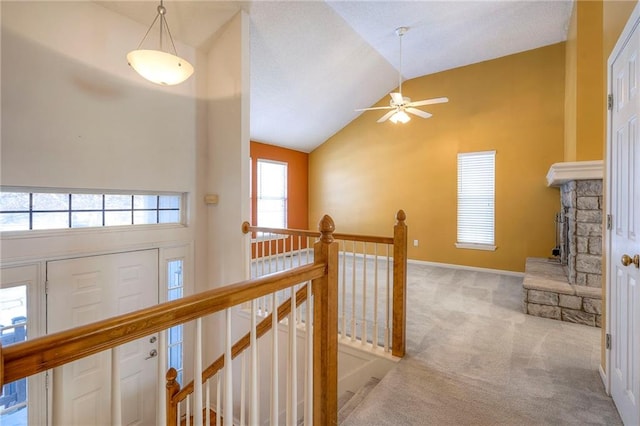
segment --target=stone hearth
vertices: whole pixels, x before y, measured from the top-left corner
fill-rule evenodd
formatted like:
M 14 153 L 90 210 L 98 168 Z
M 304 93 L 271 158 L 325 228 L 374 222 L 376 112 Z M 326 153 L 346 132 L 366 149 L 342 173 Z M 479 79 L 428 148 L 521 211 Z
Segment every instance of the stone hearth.
M 558 261 L 542 258 L 528 258 L 526 262 L 525 275 L 523 282 L 523 312 L 531 315 L 592 326 L 601 327 L 602 304 L 601 299 L 601 289 L 597 288 L 578 285 L 572 285 L 568 283 L 565 269 Z
M 547 186 L 559 187 L 561 206 L 559 217 L 559 243 L 560 255 L 555 259 L 528 258 L 526 262 L 523 297 L 523 310 L 527 314 L 593 326 L 601 327 L 602 251 L 602 180 L 603 172 L 602 161 L 587 161 L 583 162 L 557 163 L 552 165 L 547 176 Z

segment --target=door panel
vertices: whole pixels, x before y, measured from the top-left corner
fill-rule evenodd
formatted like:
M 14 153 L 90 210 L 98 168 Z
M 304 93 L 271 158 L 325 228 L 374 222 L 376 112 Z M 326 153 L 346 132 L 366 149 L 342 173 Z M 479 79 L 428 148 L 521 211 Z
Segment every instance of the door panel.
M 622 264 L 623 255 L 633 256 L 640 253 L 640 243 L 638 239 L 638 217 L 640 213 L 640 141 L 638 125 L 638 117 L 640 113 L 640 98 L 638 94 L 639 69 L 637 61 L 640 51 L 640 33 L 636 27 L 612 64 L 610 71 L 615 104 L 611 117 L 611 131 L 609 156 L 610 198 L 608 203 L 614 226 L 610 235 L 610 246 L 608 252 L 610 325 L 611 341 L 610 366 L 611 394 L 625 424 L 638 424 L 640 420 L 640 313 L 640 292 L 637 285 L 640 280 L 640 269 L 633 264 Z
M 139 251 L 47 262 L 47 328 L 49 333 L 63 330 L 147 307 L 158 303 L 158 250 Z M 56 369 L 54 374 L 53 418 L 55 424 L 76 425 L 87 424 L 100 425 L 116 424 L 111 418 L 111 351 L 105 351 Z M 155 424 L 155 408 L 157 389 L 157 357 L 148 355 L 158 349 L 155 336 L 148 336 L 124 345 L 119 348 L 119 362 L 122 411 L 122 424 L 131 425 Z

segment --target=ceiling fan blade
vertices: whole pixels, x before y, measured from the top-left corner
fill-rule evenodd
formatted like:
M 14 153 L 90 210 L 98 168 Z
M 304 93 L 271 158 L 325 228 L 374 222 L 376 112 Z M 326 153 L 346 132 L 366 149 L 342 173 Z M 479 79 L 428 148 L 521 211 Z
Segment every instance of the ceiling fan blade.
M 405 102 L 404 101 L 402 94 L 398 92 L 391 92 L 390 95 L 392 99 L 393 104 L 397 105 L 401 105 Z
M 354 111 L 361 111 L 378 110 L 392 109 L 395 107 L 390 106 L 387 106 L 383 107 L 373 107 L 369 108 L 357 109 Z
M 383 116 L 379 119 L 376 121 L 379 123 L 381 123 L 385 121 L 391 117 L 396 111 L 395 109 L 388 112 Z
M 408 106 L 421 106 L 448 102 L 450 100 L 446 97 L 439 97 L 441 98 L 436 98 L 418 101 L 412 102 L 409 103 Z
M 415 115 L 419 116 L 423 118 L 428 118 L 432 116 L 433 115 L 429 113 L 415 108 L 410 107 L 406 107 L 408 108 L 405 108 L 405 111 Z

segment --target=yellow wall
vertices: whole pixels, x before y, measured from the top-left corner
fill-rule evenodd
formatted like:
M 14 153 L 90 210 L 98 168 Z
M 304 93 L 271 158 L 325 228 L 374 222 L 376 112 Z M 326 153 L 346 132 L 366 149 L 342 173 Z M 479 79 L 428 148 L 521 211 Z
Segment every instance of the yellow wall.
M 447 95 L 450 103 L 421 108 L 435 114 L 428 120 L 415 117 L 405 125 L 375 122 L 382 112 L 365 112 L 309 155 L 310 223 L 315 223 L 324 212 L 333 216 L 338 232 L 391 235 L 396 211 L 401 208 L 406 211 L 410 242 L 419 239 L 419 247 L 408 247 L 411 259 L 523 272 L 526 256 L 548 256 L 555 244 L 554 215 L 559 207 L 558 190 L 546 187 L 545 177 L 550 165 L 563 160 L 565 43 L 550 46 L 411 80 L 403 84 L 403 94 L 416 100 Z M 456 174 L 458 153 L 496 149 L 496 245 L 496 252 L 456 249 Z M 385 96 L 380 105 L 389 103 Z
M 601 0 L 580 0 L 575 3 L 567 36 L 565 90 L 565 144 L 564 161 L 575 161 L 598 160 L 603 158 L 603 152 L 604 140 L 602 136 L 605 126 L 602 111 L 605 105 L 605 99 L 602 95 L 604 82 L 602 63 L 603 59 L 602 47 L 603 43 L 603 4 Z

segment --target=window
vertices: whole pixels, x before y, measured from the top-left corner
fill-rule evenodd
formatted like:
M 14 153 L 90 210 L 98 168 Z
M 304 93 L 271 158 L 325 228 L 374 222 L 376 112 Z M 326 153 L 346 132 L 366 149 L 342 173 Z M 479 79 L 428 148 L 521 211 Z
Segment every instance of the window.
M 39 192 L 22 192 L 3 189 L 0 193 L 0 231 L 14 231 L 113 226 L 168 223 L 181 223 L 182 194 L 114 194 Z
M 184 333 L 184 325 L 178 325 L 168 329 L 168 339 L 167 343 L 168 349 L 168 367 L 173 367 L 177 372 L 177 379 L 178 383 L 184 384 L 183 379 L 184 364 L 183 359 Z M 167 262 L 167 300 L 171 301 L 179 299 L 183 297 L 184 290 L 183 271 L 183 260 L 179 259 Z
M 0 342 L 3 347 L 14 343 L 18 343 L 27 340 L 27 284 L 0 288 Z M 11 425 L 13 420 L 18 424 L 27 424 L 28 409 L 27 392 L 27 379 L 23 378 L 0 387 L 0 423 L 6 421 Z
M 257 160 L 257 226 L 275 228 L 286 228 L 287 224 L 287 164 L 278 162 L 263 160 Z
M 463 248 L 486 250 L 495 250 L 494 224 L 495 220 L 495 151 L 464 153 L 458 154 L 458 201 L 457 224 L 457 240 L 456 247 Z

